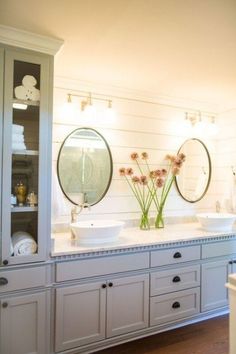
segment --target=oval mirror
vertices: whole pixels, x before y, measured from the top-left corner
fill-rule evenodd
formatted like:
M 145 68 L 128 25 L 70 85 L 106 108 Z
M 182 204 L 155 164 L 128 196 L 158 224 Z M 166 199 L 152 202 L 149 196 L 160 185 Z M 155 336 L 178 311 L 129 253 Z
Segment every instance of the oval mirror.
M 211 161 L 209 153 L 206 147 L 202 141 L 198 139 L 194 138 L 185 141 L 179 149 L 178 153 L 182 153 L 186 156 L 186 160 L 180 170 L 180 174 L 176 178 L 175 180 L 178 191 L 184 200 L 193 203 L 198 201 L 203 198 L 207 191 L 210 183 L 211 177 Z
M 64 195 L 75 205 L 79 205 L 86 203 L 93 205 L 99 202 L 105 195 L 110 185 L 112 176 L 112 156 L 108 145 L 104 138 L 95 130 L 88 128 L 79 128 L 72 132 L 64 141 L 60 149 L 57 164 L 57 170 L 59 182 Z

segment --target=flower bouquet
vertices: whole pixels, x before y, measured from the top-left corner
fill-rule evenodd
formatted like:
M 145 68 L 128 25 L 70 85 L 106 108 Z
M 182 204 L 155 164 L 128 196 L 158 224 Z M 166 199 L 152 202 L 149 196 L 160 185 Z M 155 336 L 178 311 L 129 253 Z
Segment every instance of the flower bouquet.
M 138 154 L 139 153 L 133 152 L 130 157 L 135 162 L 140 174 L 135 176 L 132 168 L 126 168 L 122 167 L 119 171 L 121 176 L 125 177 L 132 191 L 138 202 L 142 212 L 140 223 L 140 229 L 146 230 L 150 229 L 149 212 L 150 207 L 153 201 L 157 210 L 157 215 L 155 221 L 155 228 L 164 228 L 163 211 L 166 200 L 176 175 L 179 173 L 185 159 L 185 154 L 171 155 L 167 155 L 165 158 L 168 164 L 167 169 L 161 169 L 151 170 L 148 161 L 148 154 L 145 152 L 141 153 L 141 160 L 143 160 L 145 165 L 146 175 L 145 173 Z

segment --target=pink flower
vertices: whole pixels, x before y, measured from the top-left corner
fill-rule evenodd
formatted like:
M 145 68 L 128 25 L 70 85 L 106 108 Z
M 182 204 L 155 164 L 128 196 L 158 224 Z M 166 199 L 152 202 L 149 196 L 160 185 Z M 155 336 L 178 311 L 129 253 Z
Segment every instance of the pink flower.
M 177 155 L 183 162 L 185 161 L 186 157 L 183 153 L 181 153 Z
M 159 169 L 154 171 L 156 177 L 161 177 L 162 175 L 161 169 L 160 171 Z
M 123 167 L 119 169 L 120 176 L 125 176 L 126 171 L 124 167 Z
M 156 185 L 158 188 L 162 188 L 164 184 L 164 179 L 160 177 L 159 178 L 158 177 L 156 181 Z
M 161 172 L 163 177 L 165 177 L 167 174 L 167 170 L 166 169 L 162 169 Z
M 148 159 L 148 155 L 147 152 L 142 152 L 141 156 L 143 160 L 147 160 Z
M 139 156 L 138 157 L 138 153 L 135 152 L 130 155 L 130 156 L 132 160 L 137 160 Z
M 176 157 L 173 155 L 167 154 L 165 158 L 165 159 L 171 161 L 169 162 L 174 162 L 174 161 Z
M 181 168 L 183 163 L 183 160 L 181 159 L 177 156 L 173 162 L 174 166 L 174 167 Z
M 134 173 L 132 168 L 127 168 L 126 171 L 126 175 L 130 176 L 134 174 L 132 173 Z
M 132 182 L 135 184 L 140 183 L 140 180 L 138 176 L 133 176 L 132 178 Z
M 147 176 L 142 175 L 141 177 L 140 175 L 140 183 L 144 185 L 147 185 L 148 183 Z
M 156 171 L 150 171 L 149 176 L 152 180 L 153 179 L 156 177 L 155 172 Z
M 172 170 L 172 174 L 175 176 L 179 174 L 180 170 L 181 169 L 177 167 L 173 167 Z

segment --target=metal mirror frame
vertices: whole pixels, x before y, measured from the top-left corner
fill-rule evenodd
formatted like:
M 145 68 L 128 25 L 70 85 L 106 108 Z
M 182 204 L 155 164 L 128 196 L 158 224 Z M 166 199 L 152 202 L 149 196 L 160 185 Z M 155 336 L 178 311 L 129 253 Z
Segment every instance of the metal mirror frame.
M 190 138 L 186 140 L 185 140 L 183 144 L 181 146 L 178 151 L 178 155 L 181 151 L 181 150 L 185 143 L 186 143 L 189 141 L 193 141 L 193 140 L 197 141 L 202 145 L 205 150 L 208 159 L 209 167 L 209 172 L 208 181 L 204 191 L 200 197 L 198 199 L 194 200 L 189 200 L 185 197 L 184 197 L 179 188 L 178 183 L 178 176 L 175 177 L 175 184 L 178 192 L 182 198 L 186 201 L 190 203 L 195 203 L 201 200 L 205 195 L 206 194 L 210 184 L 212 172 L 212 165 L 210 155 L 208 150 L 206 146 L 200 139 L 196 138 Z
M 104 142 L 107 149 L 109 155 L 110 165 L 110 175 L 109 180 L 107 184 L 107 186 L 100 198 L 94 203 L 89 205 L 93 206 L 102 200 L 106 194 L 110 186 L 113 174 L 113 161 L 111 151 L 109 146 L 107 142 L 103 136 L 97 131 L 94 129 L 87 127 L 82 127 L 74 130 L 68 135 L 66 137 L 62 143 L 58 154 L 57 161 L 57 175 L 59 184 L 62 191 L 64 195 L 72 204 L 77 205 L 74 201 L 69 198 L 64 189 L 61 183 L 59 171 L 59 163 L 61 152 L 68 138 L 76 132 L 76 131 L 81 130 L 87 130 L 92 131 L 98 135 Z

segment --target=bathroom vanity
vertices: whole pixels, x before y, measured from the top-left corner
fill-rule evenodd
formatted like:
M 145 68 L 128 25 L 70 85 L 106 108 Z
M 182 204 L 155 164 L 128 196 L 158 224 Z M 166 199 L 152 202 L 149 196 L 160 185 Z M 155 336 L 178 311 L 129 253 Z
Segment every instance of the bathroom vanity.
M 164 331 L 212 317 L 228 312 L 228 293 L 225 287 L 229 274 L 236 271 L 236 233 L 226 234 L 211 234 L 200 229 L 198 224 L 177 224 L 168 226 L 163 230 L 140 231 L 136 228 L 129 228 L 122 230 L 118 244 L 88 247 L 76 245 L 75 241 L 70 241 L 70 234 L 59 233 L 55 235 L 55 245 L 52 255 L 54 272 L 53 287 L 55 291 L 54 305 L 55 313 L 55 351 L 75 353 L 92 352 L 99 349 L 133 339 Z

